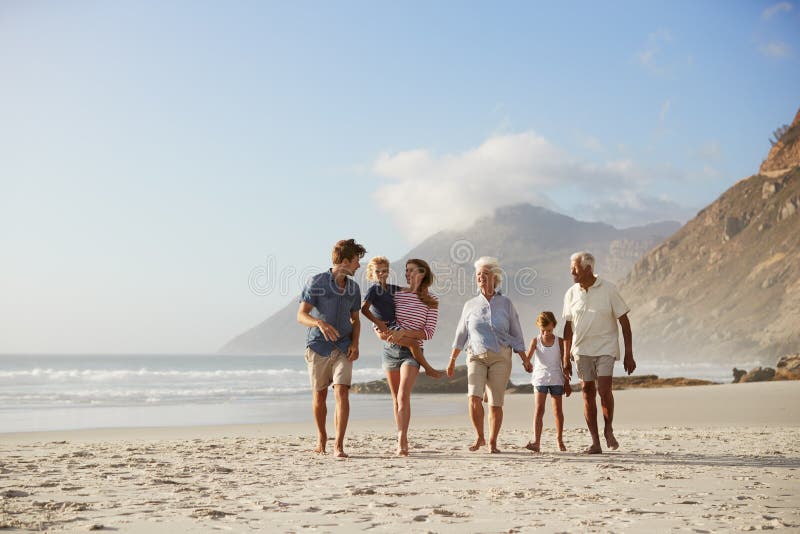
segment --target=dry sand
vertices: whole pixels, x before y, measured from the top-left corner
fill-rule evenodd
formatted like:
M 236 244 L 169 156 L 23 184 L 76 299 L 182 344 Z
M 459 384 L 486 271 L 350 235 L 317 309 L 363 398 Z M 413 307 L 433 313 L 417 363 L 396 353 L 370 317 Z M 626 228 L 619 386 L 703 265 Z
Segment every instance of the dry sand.
M 696 532 L 775 529 L 800 530 L 800 382 L 762 383 L 616 392 L 618 451 L 592 457 L 577 454 L 588 442 L 579 394 L 565 400 L 567 453 L 556 452 L 551 407 L 546 410 L 542 454 L 533 454 L 522 448 L 530 436 L 532 400 L 528 395 L 507 396 L 506 418 L 499 445 L 504 454 L 470 453 L 465 447 L 473 437 L 463 396 L 443 396 L 437 401 L 463 404 L 463 414 L 453 417 L 412 419 L 411 457 L 396 458 L 393 428 L 388 418 L 381 421 L 352 421 L 346 446 L 352 458 L 340 460 L 311 453 L 314 441 L 312 425 L 264 425 L 152 429 L 125 429 L 0 435 L 0 528 L 84 532 L 94 528 L 124 532 L 299 531 L 453 532 L 600 531 L 628 532 L 673 530 Z

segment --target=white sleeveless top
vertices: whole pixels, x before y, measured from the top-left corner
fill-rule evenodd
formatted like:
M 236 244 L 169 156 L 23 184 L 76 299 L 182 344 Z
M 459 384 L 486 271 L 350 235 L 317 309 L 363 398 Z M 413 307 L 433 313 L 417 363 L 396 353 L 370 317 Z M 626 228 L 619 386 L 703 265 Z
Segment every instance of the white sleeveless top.
M 549 347 L 545 346 L 540 335 L 537 340 L 533 361 L 534 368 L 531 379 L 531 383 L 535 386 L 564 385 L 564 378 L 563 374 L 561 352 L 559 346 L 559 338 L 556 336 L 553 345 Z

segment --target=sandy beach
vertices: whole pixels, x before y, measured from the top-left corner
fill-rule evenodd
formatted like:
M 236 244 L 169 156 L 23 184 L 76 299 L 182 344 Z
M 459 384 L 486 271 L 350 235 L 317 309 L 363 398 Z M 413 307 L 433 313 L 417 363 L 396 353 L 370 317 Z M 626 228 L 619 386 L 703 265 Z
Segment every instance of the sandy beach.
M 565 400 L 567 453 L 556 452 L 550 405 L 546 414 L 542 454 L 534 454 L 522 448 L 531 435 L 532 399 L 529 395 L 508 395 L 505 421 L 499 444 L 503 454 L 471 453 L 465 447 L 473 437 L 463 396 L 445 395 L 438 401 L 464 405 L 458 416 L 412 418 L 410 458 L 395 458 L 393 427 L 389 414 L 381 421 L 352 420 L 346 448 L 352 457 L 343 460 L 312 454 L 314 436 L 311 424 L 289 424 L 141 429 L 111 429 L 0 435 L 0 529 L 16 530 L 155 532 L 267 531 L 296 532 L 521 532 L 677 530 L 695 532 L 779 529 L 800 529 L 800 381 L 617 391 L 616 429 L 620 450 L 589 457 L 578 453 L 588 442 L 579 394 Z

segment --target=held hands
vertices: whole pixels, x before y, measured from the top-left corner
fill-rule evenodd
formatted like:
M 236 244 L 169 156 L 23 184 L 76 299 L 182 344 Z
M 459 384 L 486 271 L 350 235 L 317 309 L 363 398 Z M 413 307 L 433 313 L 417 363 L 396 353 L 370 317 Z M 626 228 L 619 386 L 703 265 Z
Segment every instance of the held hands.
M 563 372 L 566 379 L 568 380 L 571 378 L 572 374 L 572 367 L 571 360 L 567 357 L 563 360 L 562 366 Z
M 526 372 L 531 373 L 533 369 L 533 366 L 531 360 L 529 359 L 524 351 L 517 351 L 518 355 L 520 356 L 522 360 L 522 364 Z
M 522 363 L 524 368 L 527 373 L 532 373 L 533 369 L 533 365 L 531 361 L 529 359 L 525 358 L 524 358 Z
M 376 319 L 375 324 L 379 332 L 388 332 L 388 328 L 385 322 L 380 320 Z

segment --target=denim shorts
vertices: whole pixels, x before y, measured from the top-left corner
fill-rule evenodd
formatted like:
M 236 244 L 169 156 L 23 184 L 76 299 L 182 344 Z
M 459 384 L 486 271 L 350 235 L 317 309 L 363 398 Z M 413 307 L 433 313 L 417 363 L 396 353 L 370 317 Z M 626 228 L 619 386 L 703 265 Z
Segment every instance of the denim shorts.
M 534 386 L 537 393 L 543 393 L 547 394 L 549 392 L 553 396 L 562 396 L 565 390 L 563 385 L 546 385 L 542 386 Z
M 404 365 L 411 365 L 419 368 L 420 364 L 413 358 L 410 349 L 404 346 L 393 344 L 385 344 L 383 349 L 382 360 L 384 370 L 398 370 Z

